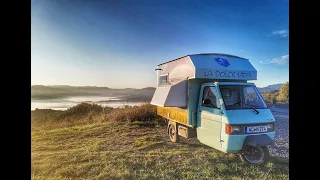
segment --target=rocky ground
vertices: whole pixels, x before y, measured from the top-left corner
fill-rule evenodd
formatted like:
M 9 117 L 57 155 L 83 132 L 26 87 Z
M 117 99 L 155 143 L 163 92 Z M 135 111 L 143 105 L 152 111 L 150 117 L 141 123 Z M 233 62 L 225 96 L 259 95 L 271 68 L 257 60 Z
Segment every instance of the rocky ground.
M 281 160 L 288 161 L 289 159 L 289 113 L 288 106 L 284 106 L 284 108 L 278 108 L 280 107 L 275 108 L 271 108 L 271 110 L 276 120 L 276 124 L 275 129 L 276 133 L 275 138 L 275 145 L 269 147 L 270 152 L 271 156 L 280 158 Z

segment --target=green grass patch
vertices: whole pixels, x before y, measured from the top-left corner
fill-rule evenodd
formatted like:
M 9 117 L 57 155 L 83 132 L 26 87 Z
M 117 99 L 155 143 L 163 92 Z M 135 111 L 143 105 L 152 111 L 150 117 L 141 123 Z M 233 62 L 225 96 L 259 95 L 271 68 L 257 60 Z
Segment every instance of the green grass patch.
M 121 109 L 112 109 L 108 112 L 100 111 L 98 106 L 94 112 L 87 104 L 81 109 L 88 112 L 81 115 L 77 113 L 77 108 L 73 108 L 68 114 L 64 111 L 45 111 L 38 110 L 37 115 L 33 117 L 32 133 L 31 156 L 32 160 L 31 166 L 32 180 L 41 179 L 45 180 L 52 179 L 240 179 L 288 179 L 289 168 L 288 163 L 284 163 L 272 158 L 270 162 L 264 166 L 249 166 L 242 163 L 237 155 L 233 154 L 226 154 L 201 144 L 198 140 L 194 139 L 187 140 L 182 138 L 180 143 L 171 143 L 166 132 L 166 124 L 162 119 L 154 118 L 155 114 L 155 110 L 151 105 L 147 105 L 140 107 L 126 107 L 121 114 Z M 88 119 L 88 113 L 92 115 L 92 120 Z M 115 117 L 109 119 L 111 112 Z M 139 119 L 144 114 L 146 118 Z
M 171 143 L 166 135 L 165 126 L 156 127 L 138 126 L 133 123 L 124 123 L 105 122 L 86 125 L 81 125 L 72 127 L 47 130 L 32 131 L 32 179 L 288 179 L 288 165 L 272 161 L 264 166 L 248 166 L 239 161 L 238 155 L 232 154 L 225 154 L 200 144 L 197 140 L 191 141 L 184 140 L 180 143 Z

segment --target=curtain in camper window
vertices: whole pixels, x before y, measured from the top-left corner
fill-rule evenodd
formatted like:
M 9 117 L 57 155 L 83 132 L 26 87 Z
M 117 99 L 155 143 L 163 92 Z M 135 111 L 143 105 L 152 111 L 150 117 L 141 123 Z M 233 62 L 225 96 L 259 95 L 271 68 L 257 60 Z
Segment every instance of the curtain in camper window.
M 217 93 L 217 92 L 215 88 L 216 87 L 210 86 L 206 86 L 204 89 L 203 95 L 203 99 L 202 102 L 204 106 L 204 101 L 208 99 L 211 101 L 211 105 L 212 105 L 211 107 L 221 108 L 220 107 L 219 99 Z

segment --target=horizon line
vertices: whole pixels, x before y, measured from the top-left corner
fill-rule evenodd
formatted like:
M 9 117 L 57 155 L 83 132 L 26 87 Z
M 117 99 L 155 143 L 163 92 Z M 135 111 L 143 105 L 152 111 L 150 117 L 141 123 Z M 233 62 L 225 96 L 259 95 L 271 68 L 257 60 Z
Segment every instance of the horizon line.
M 48 87 L 53 86 L 63 86 L 78 87 L 95 87 L 102 88 L 117 89 L 139 89 L 152 88 L 156 88 L 158 87 L 149 86 L 142 88 L 133 88 L 129 87 L 125 88 L 114 88 L 106 86 L 100 86 L 84 85 L 79 86 L 77 85 L 49 85 L 33 84 L 35 85 L 31 85 L 31 87 L 34 86 L 44 86 Z M 263 88 L 271 85 L 284 84 L 288 81 L 284 81 L 286 82 L 280 83 L 270 84 L 266 86 L 262 87 L 258 87 L 257 85 L 257 88 Z

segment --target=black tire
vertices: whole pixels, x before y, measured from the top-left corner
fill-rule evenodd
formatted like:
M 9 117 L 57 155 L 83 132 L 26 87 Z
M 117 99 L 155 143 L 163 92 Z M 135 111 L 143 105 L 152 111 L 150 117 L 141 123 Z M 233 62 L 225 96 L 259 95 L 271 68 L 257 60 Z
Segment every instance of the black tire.
M 170 124 L 168 130 L 168 134 L 171 141 L 171 142 L 175 143 L 178 142 L 179 138 L 176 126 L 174 124 Z
M 252 146 L 245 146 L 243 150 L 240 154 L 240 159 L 245 163 L 251 165 L 263 165 L 267 163 L 269 161 L 270 157 L 269 151 L 267 147 L 265 146 L 256 146 L 258 147 Z M 249 151 L 251 151 L 250 153 L 249 155 Z M 254 153 L 251 152 L 254 151 Z M 258 153 L 257 154 L 257 155 L 254 154 Z

